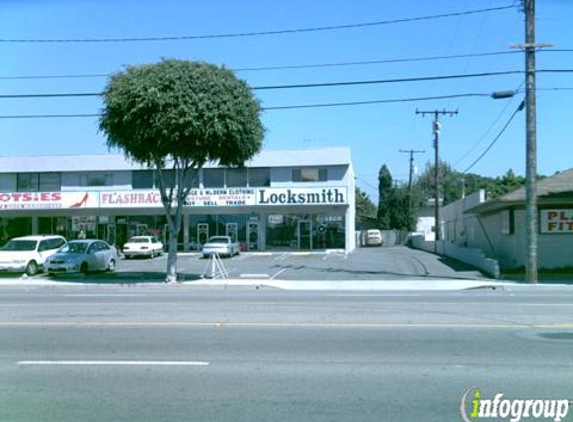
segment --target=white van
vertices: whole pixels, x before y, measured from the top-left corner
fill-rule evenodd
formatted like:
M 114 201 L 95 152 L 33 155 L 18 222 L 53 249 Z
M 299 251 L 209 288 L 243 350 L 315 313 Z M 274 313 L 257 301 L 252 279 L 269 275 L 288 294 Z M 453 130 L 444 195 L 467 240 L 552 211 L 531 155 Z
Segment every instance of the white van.
M 376 229 L 370 229 L 365 232 L 364 241 L 364 245 L 369 246 L 382 246 L 382 235 L 380 230 Z
M 27 236 L 10 239 L 0 250 L 0 271 L 20 272 L 24 272 L 29 275 L 34 275 L 43 267 L 45 260 L 56 252 L 62 246 L 67 243 L 65 238 L 61 236 L 50 235 L 44 236 L 41 235 L 37 236 Z

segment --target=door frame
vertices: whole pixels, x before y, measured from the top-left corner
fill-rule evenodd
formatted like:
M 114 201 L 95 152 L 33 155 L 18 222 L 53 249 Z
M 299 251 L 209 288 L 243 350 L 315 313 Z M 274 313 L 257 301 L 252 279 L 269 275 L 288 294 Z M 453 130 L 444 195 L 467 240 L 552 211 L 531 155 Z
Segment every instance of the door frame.
M 313 243 L 312 234 L 312 220 L 298 220 L 297 223 L 297 241 L 298 249 L 301 250 L 312 250 Z M 301 239 L 302 241 L 303 236 L 305 237 L 308 236 L 308 243 L 309 247 L 303 249 L 301 245 L 302 244 Z M 302 235 L 301 231 L 301 227 L 306 224 L 308 224 L 308 235 L 304 235 Z

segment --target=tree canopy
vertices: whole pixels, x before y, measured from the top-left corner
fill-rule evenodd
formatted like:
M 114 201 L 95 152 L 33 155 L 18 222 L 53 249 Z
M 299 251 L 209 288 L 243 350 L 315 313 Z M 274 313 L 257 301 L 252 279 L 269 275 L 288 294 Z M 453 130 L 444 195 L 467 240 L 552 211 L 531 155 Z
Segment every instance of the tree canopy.
M 111 75 L 103 94 L 104 106 L 98 127 L 107 135 L 107 147 L 122 149 L 127 157 L 156 170 L 160 193 L 167 220 L 169 239 L 167 270 L 167 281 L 177 281 L 177 239 L 181 228 L 182 210 L 191 186 L 188 180 L 192 168 L 198 169 L 208 162 L 214 162 L 224 166 L 240 166 L 261 149 L 264 131 L 259 115 L 261 111 L 260 103 L 252 94 L 250 87 L 227 69 L 203 62 L 165 59 L 158 63 L 127 67 L 124 71 Z M 165 174 L 172 175 L 168 184 L 165 180 Z M 169 165 L 170 171 L 164 172 Z
M 166 59 L 158 63 L 127 67 L 124 71 L 112 75 L 103 93 L 104 105 L 99 126 L 106 134 L 108 147 L 119 147 L 131 158 L 138 162 L 150 165 L 164 164 L 167 158 L 181 159 L 199 167 L 210 161 L 218 161 L 223 165 L 240 165 L 261 149 L 264 130 L 259 118 L 260 105 L 245 82 L 236 78 L 232 71 L 208 63 Z

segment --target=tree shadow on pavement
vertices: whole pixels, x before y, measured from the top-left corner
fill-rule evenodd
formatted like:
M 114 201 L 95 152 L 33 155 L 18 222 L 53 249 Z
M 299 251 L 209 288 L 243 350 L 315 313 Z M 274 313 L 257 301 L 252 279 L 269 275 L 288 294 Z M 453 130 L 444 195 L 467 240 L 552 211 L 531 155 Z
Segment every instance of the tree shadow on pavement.
M 117 271 L 113 273 L 106 272 L 100 273 L 90 273 L 86 275 L 69 275 L 61 274 L 51 278 L 53 280 L 72 282 L 94 284 L 129 284 L 152 283 L 165 283 L 166 277 L 165 272 L 159 272 Z M 178 273 L 178 281 L 192 281 L 201 279 L 201 274 L 191 273 Z

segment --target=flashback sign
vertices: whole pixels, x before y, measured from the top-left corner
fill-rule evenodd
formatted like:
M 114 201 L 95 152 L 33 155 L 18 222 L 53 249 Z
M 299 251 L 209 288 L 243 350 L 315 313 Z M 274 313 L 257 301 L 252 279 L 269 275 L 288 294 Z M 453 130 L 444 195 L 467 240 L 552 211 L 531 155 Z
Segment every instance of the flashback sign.
M 558 210 L 540 210 L 540 229 L 541 233 L 573 233 L 573 209 L 562 209 Z

